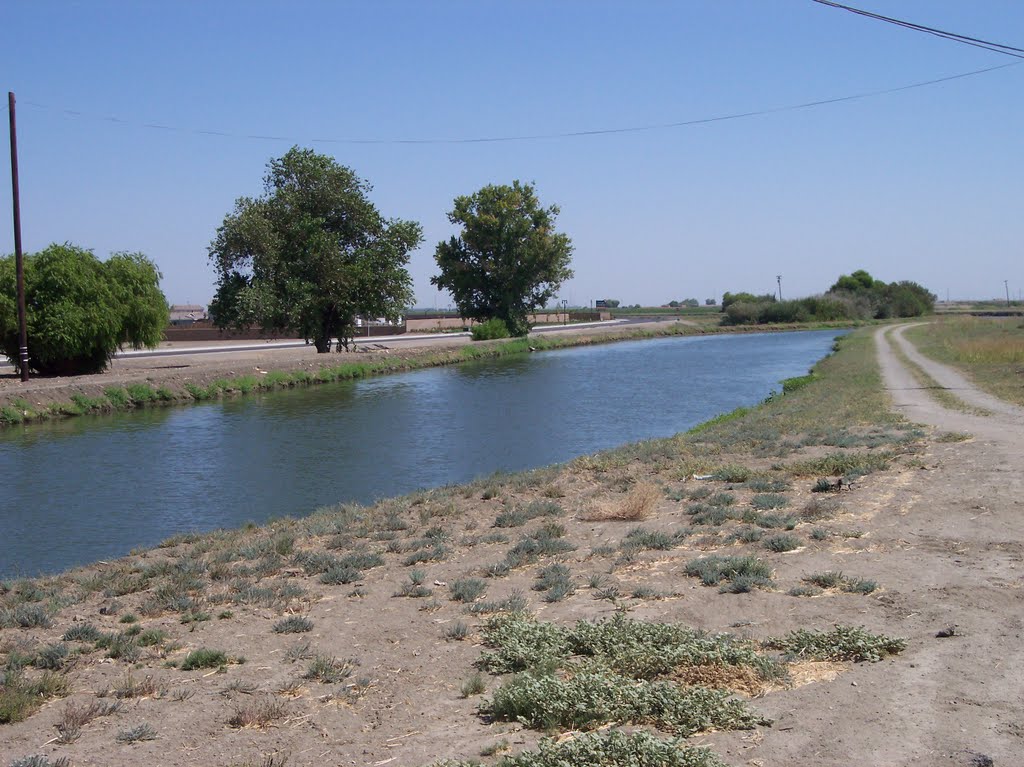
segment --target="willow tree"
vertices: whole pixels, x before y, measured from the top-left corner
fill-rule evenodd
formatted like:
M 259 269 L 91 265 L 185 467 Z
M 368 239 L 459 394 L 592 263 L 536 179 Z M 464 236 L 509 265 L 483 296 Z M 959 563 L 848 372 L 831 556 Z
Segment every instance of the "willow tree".
M 282 157 L 269 161 L 262 197 L 237 199 L 234 211 L 226 216 L 208 252 L 217 274 L 217 291 L 210 307 L 212 319 L 219 327 L 243 327 L 253 325 L 295 333 L 314 342 L 318 352 L 329 352 L 335 336 L 345 345 L 353 337 L 357 315 L 397 319 L 413 298 L 411 278 L 406 268 L 410 252 L 422 242 L 421 226 L 415 222 L 383 218 L 367 196 L 372 186 L 332 158 L 296 146 Z
M 441 274 L 430 279 L 433 284 L 449 291 L 463 316 L 483 321 L 493 318 L 502 319 L 512 335 L 521 336 L 529 331 L 527 316 L 554 297 L 562 282 L 572 277 L 573 273 L 569 266 L 573 247 L 569 237 L 554 230 L 558 206 L 542 207 L 532 185 L 516 181 L 511 185 L 487 185 L 472 195 L 457 197 L 448 217 L 451 223 L 461 226 L 461 233 L 437 245 L 435 256 Z
M 161 275 L 154 262 L 141 253 L 115 252 L 106 262 L 99 260 L 91 250 L 68 243 L 54 243 L 38 253 L 24 255 L 24 268 L 29 369 L 44 375 L 82 375 L 102 372 L 118 350 L 126 346 L 136 349 L 157 347 L 169 320 L 169 306 L 159 286 Z M 0 257 L 0 350 L 20 372 L 19 329 L 17 318 L 15 256 Z

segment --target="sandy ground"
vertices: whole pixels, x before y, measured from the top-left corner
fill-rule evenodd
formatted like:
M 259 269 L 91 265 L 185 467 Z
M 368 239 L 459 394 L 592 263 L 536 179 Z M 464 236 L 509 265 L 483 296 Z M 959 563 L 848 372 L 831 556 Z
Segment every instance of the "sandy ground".
M 723 595 L 682 575 L 685 563 L 706 550 L 698 539 L 671 551 L 650 552 L 634 565 L 609 570 L 609 561 L 591 553 L 596 546 L 618 544 L 634 523 L 586 521 L 583 511 L 620 492 L 569 471 L 551 475 L 543 489 L 509 486 L 493 498 L 445 495 L 417 506 L 422 525 L 445 525 L 459 540 L 447 560 L 423 564 L 434 599 L 396 597 L 411 570 L 396 556 L 349 586 L 326 586 L 300 572 L 286 571 L 263 583 L 300 583 L 308 593 L 287 609 L 314 621 L 310 634 L 282 635 L 270 630 L 283 613 L 272 606 L 234 606 L 232 618 L 184 625 L 174 613 L 142 620 L 146 627 L 162 627 L 181 648 L 170 652 L 146 651 L 137 668 L 92 653 L 72 669 L 72 697 L 50 702 L 25 722 L 0 726 L 0 764 L 34 753 L 70 757 L 72 766 L 145 763 L 160 765 L 425 765 L 443 757 L 480 759 L 481 750 L 505 739 L 513 751 L 533 746 L 540 735 L 513 723 L 490 723 L 476 712 L 481 698 L 463 698 L 459 691 L 480 655 L 479 620 L 448 599 L 447 583 L 475 575 L 502 556 L 509 544 L 485 541 L 500 510 L 536 497 L 556 498 L 569 513 L 562 521 L 578 550 L 566 559 L 581 586 L 574 596 L 548 605 L 531 589 L 537 566 L 487 581 L 489 601 L 522 592 L 542 619 L 563 623 L 612 615 L 617 607 L 582 584 L 598 573 L 623 590 L 649 585 L 669 598 L 628 602 L 631 618 L 681 621 L 695 627 L 760 639 L 801 627 L 827 628 L 841 622 L 908 639 L 906 652 L 885 662 L 838 666 L 810 683 L 768 692 L 751 703 L 775 724 L 746 732 L 714 733 L 691 740 L 712 747 L 732 767 L 903 765 L 974 767 L 1024 765 L 1024 411 L 986 398 L 960 376 L 908 350 L 915 360 L 966 401 L 983 405 L 995 414 L 986 418 L 946 410 L 930 398 L 890 351 L 889 343 L 905 344 L 897 328 L 877 331 L 878 356 L 894 407 L 916 422 L 973 436 L 959 443 L 930 440 L 924 452 L 890 470 L 870 475 L 839 497 L 843 511 L 834 524 L 865 531 L 859 538 L 810 542 L 794 552 L 770 555 L 777 590 Z M 98 594 L 61 612 L 51 629 L 8 629 L 0 633 L 0 649 L 56 641 L 69 626 L 88 620 L 107 632 L 125 628 L 108 609 L 119 601 L 121 613 L 138 609 L 138 593 L 111 600 Z M 132 674 L 136 680 L 151 676 L 162 692 L 125 700 L 121 712 L 88 723 L 75 743 L 57 744 L 55 728 L 70 706 L 88 703 Z M 302 640 L 324 654 L 358 661 L 351 679 L 339 686 L 299 679 L 305 662 L 288 663 L 284 656 Z M 808 599 L 785 594 L 807 574 L 826 570 L 877 580 L 884 588 L 870 595 L 828 593 Z M 163 665 L 198 647 L 217 647 L 248 660 L 220 671 L 186 672 Z M 286 713 L 265 729 L 231 728 L 230 714 L 259 697 L 284 701 Z M 644 525 L 667 532 L 686 522 L 683 505 L 664 498 Z M 94 571 L 137 568 L 184 552 L 173 548 L 144 553 L 128 564 L 99 565 Z M 117 745 L 115 734 L 145 721 L 157 730 L 156 740 Z M 470 626 L 464 641 L 445 640 L 445 631 L 460 619 Z M 809 482 L 794 488 L 795 504 L 810 501 Z
M 834 556 L 833 568 L 869 574 L 887 587 L 885 593 L 863 605 L 859 615 L 822 615 L 820 620 L 855 620 L 910 639 L 909 650 L 899 662 L 859 666 L 835 683 L 806 687 L 766 697 L 761 707 L 778 720 L 757 745 L 748 747 L 737 735 L 713 736 L 712 742 L 747 752 L 751 761 L 736 764 L 897 765 L 1024 765 L 1024 449 L 1024 410 L 981 393 L 960 374 L 917 353 L 896 329 L 882 328 L 875 332 L 880 364 L 894 407 L 913 421 L 974 436 L 970 441 L 929 446 L 923 468 L 876 479 L 856 500 L 870 514 L 871 544 L 867 550 Z M 997 414 L 985 418 L 948 410 L 928 396 L 890 350 L 893 342 L 960 398 Z M 954 637 L 938 638 L 935 634 L 947 626 L 955 628 Z

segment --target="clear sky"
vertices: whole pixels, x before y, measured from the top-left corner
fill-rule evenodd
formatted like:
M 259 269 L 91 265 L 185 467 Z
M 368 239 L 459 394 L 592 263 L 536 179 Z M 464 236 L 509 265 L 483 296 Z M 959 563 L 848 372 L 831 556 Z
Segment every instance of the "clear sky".
M 493 182 L 534 181 L 542 201 L 560 205 L 559 228 L 573 238 L 575 277 L 560 294 L 577 306 L 605 296 L 648 306 L 675 299 L 720 297 L 724 290 L 771 292 L 780 273 L 785 298 L 824 292 L 839 274 L 862 268 L 887 281 L 912 278 L 944 298 L 1002 297 L 1005 278 L 1015 297 L 1024 282 L 1021 202 L 1024 197 L 1024 65 L 855 101 L 697 125 L 604 135 L 481 143 L 349 143 L 344 140 L 464 139 L 562 133 L 699 120 L 881 90 L 1022 61 L 863 18 L 805 0 L 505 0 L 437 0 L 145 2 L 3 0 L 0 85 L 17 93 L 24 249 L 66 241 L 92 248 L 102 257 L 115 250 L 143 251 L 158 263 L 170 302 L 208 303 L 214 291 L 206 248 L 237 196 L 260 194 L 266 162 L 296 144 L 330 154 L 373 184 L 372 199 L 385 216 L 419 220 L 426 237 L 410 264 L 419 306 L 450 303 L 431 286 L 434 246 L 454 231 L 446 217 L 454 197 Z M 1016 0 L 850 0 L 855 6 L 964 34 L 1024 48 L 1024 4 Z M 7 149 L 0 192 L 0 252 L 13 252 Z

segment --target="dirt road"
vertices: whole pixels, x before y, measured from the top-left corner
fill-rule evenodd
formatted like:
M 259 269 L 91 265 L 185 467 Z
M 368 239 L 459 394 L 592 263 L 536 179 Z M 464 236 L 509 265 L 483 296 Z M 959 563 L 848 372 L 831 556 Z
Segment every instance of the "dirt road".
M 921 356 L 903 336 L 904 326 L 880 328 L 875 334 L 879 364 L 894 407 L 912 421 L 943 431 L 971 433 L 970 441 L 933 443 L 923 458 L 923 468 L 896 473 L 884 484 L 857 493 L 857 504 L 870 512 L 871 544 L 867 549 L 833 558 L 833 568 L 870 574 L 885 586 L 885 591 L 855 615 L 845 614 L 840 619 L 908 638 L 908 650 L 900 662 L 861 665 L 832 683 L 813 684 L 765 697 L 759 707 L 777 721 L 758 744 L 731 733 L 710 736 L 715 749 L 748 759 L 732 763 L 758 765 L 812 764 L 818 767 L 847 765 L 965 767 L 1024 765 L 1024 463 L 1024 410 L 980 392 L 957 372 Z M 946 409 L 930 396 L 893 352 L 892 343 L 964 402 L 993 412 L 988 418 Z M 936 634 L 951 627 L 954 636 L 939 638 Z

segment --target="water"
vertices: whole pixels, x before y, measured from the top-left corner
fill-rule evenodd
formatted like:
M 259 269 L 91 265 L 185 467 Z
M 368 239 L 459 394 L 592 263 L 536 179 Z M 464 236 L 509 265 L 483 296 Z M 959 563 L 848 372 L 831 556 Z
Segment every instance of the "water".
M 177 533 L 236 526 L 286 515 L 299 515 L 341 501 L 366 502 L 423 488 L 469 480 L 498 470 L 513 471 L 555 463 L 636 440 L 671 435 L 734 407 L 758 403 L 786 377 L 801 375 L 830 349 L 835 331 L 675 338 L 575 348 L 256 396 L 189 407 L 157 409 L 112 417 L 88 417 L 0 432 L 0 577 L 31 575 L 123 555 L 136 546 L 152 545 Z

